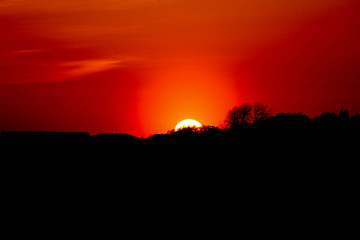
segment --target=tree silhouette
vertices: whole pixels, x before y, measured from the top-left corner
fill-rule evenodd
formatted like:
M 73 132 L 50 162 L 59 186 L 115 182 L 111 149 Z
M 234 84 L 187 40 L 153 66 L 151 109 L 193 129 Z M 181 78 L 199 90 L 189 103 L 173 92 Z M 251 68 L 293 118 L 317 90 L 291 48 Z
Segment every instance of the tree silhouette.
M 242 125 L 242 124 L 249 123 L 251 122 L 253 118 L 252 114 L 253 110 L 253 106 L 251 104 L 245 103 L 246 104 L 241 104 L 243 105 L 233 107 L 228 113 L 225 120 L 225 123 L 227 127 L 233 129 L 238 127 Z
M 350 119 L 350 120 L 355 121 L 360 121 L 360 115 L 357 111 L 356 115 L 352 116 Z
M 314 118 L 314 120 L 325 121 L 334 121 L 338 119 L 338 115 L 337 117 L 336 113 L 330 112 L 325 112 L 323 113 L 319 116 Z
M 259 103 L 255 103 L 254 105 L 253 112 L 254 118 L 254 122 L 258 121 L 259 120 L 263 120 L 268 119 L 271 115 L 272 109 L 267 105 Z
M 311 120 L 311 118 L 306 115 L 305 115 L 301 112 L 297 112 L 299 113 L 279 113 L 275 116 L 270 118 L 272 120 L 273 120 L 283 123 L 281 124 L 293 123 L 297 123 L 306 122 Z
M 349 120 L 350 117 L 349 114 L 348 110 L 344 110 L 342 108 L 339 113 L 338 118 L 340 120 Z

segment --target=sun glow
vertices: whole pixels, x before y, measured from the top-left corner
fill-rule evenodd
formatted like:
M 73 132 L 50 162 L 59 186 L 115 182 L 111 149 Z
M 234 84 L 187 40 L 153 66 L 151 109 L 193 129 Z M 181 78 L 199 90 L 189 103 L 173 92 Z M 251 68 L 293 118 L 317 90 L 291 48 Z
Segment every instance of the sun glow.
M 196 127 L 198 128 L 202 126 L 198 121 L 191 119 L 187 119 L 185 120 L 184 120 L 178 123 L 175 128 L 175 131 L 177 131 L 182 128 L 191 127 Z

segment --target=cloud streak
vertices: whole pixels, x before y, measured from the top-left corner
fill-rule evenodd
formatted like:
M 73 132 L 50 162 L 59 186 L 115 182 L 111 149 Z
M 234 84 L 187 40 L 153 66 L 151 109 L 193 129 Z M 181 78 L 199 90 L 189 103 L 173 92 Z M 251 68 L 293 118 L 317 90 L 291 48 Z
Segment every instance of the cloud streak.
M 116 68 L 123 67 L 124 65 L 124 61 L 120 60 L 108 59 L 84 59 L 86 60 L 75 61 L 71 61 L 65 62 L 60 64 L 61 70 L 65 75 L 66 76 L 70 77 L 74 77 L 91 74 L 99 72 L 107 71 Z
M 80 77 L 108 71 L 115 69 L 125 68 L 134 62 L 139 61 L 139 59 L 133 57 L 125 56 L 114 58 L 97 58 L 69 60 L 56 60 L 46 61 L 46 59 L 38 59 L 31 54 L 41 52 L 36 50 L 27 49 L 15 51 L 12 56 L 20 62 L 24 62 L 16 68 L 3 66 L 2 77 L 0 80 L 0 84 L 18 84 L 41 83 L 48 83 L 68 81 L 73 81 Z M 44 53 L 44 50 L 40 51 Z
M 79 11 L 118 10 L 133 8 L 133 7 L 146 6 L 149 4 L 158 3 L 158 0 L 99 0 L 63 0 L 59 1 L 37 0 L 0 0 L 0 8 L 3 8 L 7 10 L 15 11 L 19 10 L 27 12 L 35 12 L 39 13 L 43 12 L 74 12 Z

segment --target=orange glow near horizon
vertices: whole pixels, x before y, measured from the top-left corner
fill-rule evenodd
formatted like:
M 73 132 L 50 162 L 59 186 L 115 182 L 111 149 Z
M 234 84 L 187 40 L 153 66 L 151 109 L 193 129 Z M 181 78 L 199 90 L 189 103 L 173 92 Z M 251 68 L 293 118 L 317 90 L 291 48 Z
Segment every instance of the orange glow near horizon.
M 259 102 L 270 105 L 275 112 L 302 112 L 312 117 L 327 111 L 337 112 L 341 109 L 347 109 L 353 114 L 360 111 L 360 29 L 360 0 L 268 0 L 83 0 L 0 0 L 0 131 L 82 131 L 94 134 L 105 132 L 120 132 L 145 137 L 170 130 L 182 119 L 196 119 L 204 125 L 219 126 L 230 109 L 235 105 Z
M 139 108 L 139 113 L 145 136 L 156 133 L 163 133 L 172 129 L 180 119 L 184 119 L 193 118 L 206 125 L 218 126 L 221 122 L 226 113 L 236 100 L 237 96 L 225 74 L 215 67 L 211 68 L 211 64 L 206 64 L 206 67 L 199 64 L 191 66 L 179 64 L 178 68 L 172 68 L 162 72 L 155 72 L 150 84 L 146 86 L 140 95 Z

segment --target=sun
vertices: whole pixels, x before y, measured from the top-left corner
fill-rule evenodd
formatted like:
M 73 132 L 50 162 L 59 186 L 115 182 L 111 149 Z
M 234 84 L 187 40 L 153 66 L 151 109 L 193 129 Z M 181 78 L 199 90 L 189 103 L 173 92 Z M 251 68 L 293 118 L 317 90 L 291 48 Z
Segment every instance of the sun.
M 176 125 L 175 130 L 176 131 L 182 128 L 189 127 L 196 127 L 198 128 L 202 126 L 202 124 L 195 120 L 191 119 L 188 119 L 184 120 L 180 122 Z

